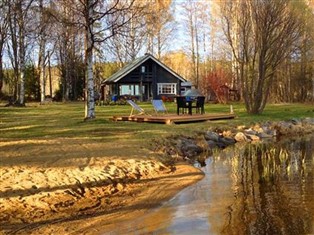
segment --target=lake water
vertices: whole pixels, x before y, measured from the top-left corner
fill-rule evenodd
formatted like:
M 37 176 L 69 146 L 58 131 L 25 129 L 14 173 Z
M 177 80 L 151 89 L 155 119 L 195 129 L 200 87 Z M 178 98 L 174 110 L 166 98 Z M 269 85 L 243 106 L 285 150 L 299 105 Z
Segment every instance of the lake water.
M 245 145 L 237 144 L 233 147 L 215 153 L 206 160 L 206 166 L 200 168 L 207 174 L 201 181 L 187 188 L 162 206 L 149 212 L 144 216 L 117 225 L 114 231 L 104 231 L 104 234 L 195 234 L 226 234 L 230 235 L 251 234 L 268 234 L 272 235 L 283 234 L 314 234 L 314 135 L 302 139 L 294 140 L 287 140 L 275 143 L 265 144 L 249 144 Z

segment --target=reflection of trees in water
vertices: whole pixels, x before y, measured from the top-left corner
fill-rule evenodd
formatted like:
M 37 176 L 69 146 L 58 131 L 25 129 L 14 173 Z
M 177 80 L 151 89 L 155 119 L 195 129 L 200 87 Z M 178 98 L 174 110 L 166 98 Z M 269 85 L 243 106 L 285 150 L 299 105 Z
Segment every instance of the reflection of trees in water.
M 229 159 L 232 169 L 232 174 L 234 197 L 234 203 L 228 207 L 226 223 L 222 233 L 227 234 L 304 234 L 313 232 L 313 227 L 314 201 L 313 197 L 314 191 L 313 185 L 314 149 L 314 137 L 306 141 L 298 141 L 280 144 L 267 144 L 239 146 L 235 148 L 235 152 L 233 157 Z

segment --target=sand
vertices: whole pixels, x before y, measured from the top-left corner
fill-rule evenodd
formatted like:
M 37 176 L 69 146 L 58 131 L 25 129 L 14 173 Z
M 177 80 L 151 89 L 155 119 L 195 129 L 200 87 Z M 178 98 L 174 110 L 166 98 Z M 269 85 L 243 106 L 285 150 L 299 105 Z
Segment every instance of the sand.
M 122 220 L 138 216 L 153 208 L 160 206 L 164 201 L 168 200 L 185 187 L 201 179 L 204 175 L 201 171 L 185 163 L 179 163 L 171 167 L 165 165 L 150 155 L 148 149 L 140 149 L 125 145 L 125 152 L 118 148 L 106 143 L 75 139 L 56 139 L 54 140 L 26 140 L 4 141 L 0 142 L 2 153 L 0 168 L 0 233 L 33 234 L 81 234 L 84 230 L 84 234 L 101 234 L 106 227 L 114 226 L 116 221 Z

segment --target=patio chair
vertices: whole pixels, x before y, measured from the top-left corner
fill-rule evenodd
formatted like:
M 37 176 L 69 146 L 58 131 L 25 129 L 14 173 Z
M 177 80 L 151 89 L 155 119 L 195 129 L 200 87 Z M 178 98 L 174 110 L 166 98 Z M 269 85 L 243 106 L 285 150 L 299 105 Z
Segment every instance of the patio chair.
M 205 98 L 204 96 L 198 96 L 196 99 L 196 105 L 195 109 L 196 107 L 196 112 L 202 114 L 206 113 L 205 112 L 204 108 Z
M 155 111 L 157 113 L 159 112 L 168 113 L 168 112 L 162 100 L 153 100 L 151 101 Z
M 186 98 L 184 97 L 176 97 L 177 103 L 177 114 L 178 116 L 180 112 L 180 108 L 183 114 L 184 113 L 186 112 L 186 109 L 190 109 L 190 108 L 187 104 Z M 190 113 L 190 110 L 189 111 Z
M 131 100 L 126 100 L 126 102 L 130 104 L 132 108 L 131 112 L 129 116 L 134 116 L 133 114 L 134 110 L 138 111 L 138 115 L 140 115 L 145 114 L 145 113 L 144 109 L 143 109 L 133 101 Z

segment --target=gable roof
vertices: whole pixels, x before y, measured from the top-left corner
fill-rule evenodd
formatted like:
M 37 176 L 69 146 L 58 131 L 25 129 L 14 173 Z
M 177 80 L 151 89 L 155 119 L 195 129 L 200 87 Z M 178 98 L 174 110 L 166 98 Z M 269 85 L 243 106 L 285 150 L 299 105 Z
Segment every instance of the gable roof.
M 139 66 L 148 60 L 151 59 L 156 63 L 166 70 L 178 79 L 182 81 L 182 82 L 186 82 L 187 81 L 167 66 L 158 60 L 153 56 L 150 54 L 145 54 L 145 55 L 134 60 L 126 65 L 121 69 L 105 80 L 105 83 L 113 83 L 117 82 L 125 76 L 130 73 Z

